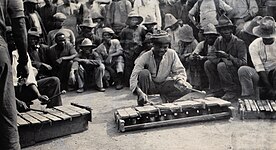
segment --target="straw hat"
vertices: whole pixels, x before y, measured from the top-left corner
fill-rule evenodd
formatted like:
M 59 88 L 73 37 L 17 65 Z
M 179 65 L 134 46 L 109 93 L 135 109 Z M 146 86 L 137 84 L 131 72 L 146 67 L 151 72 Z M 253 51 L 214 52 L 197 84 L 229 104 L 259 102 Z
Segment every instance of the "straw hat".
M 227 27 L 235 29 L 236 27 L 232 22 L 227 16 L 223 14 L 223 16 L 222 14 L 218 20 L 218 25 L 216 26 L 217 30 L 221 29 L 222 28 Z
M 157 23 L 158 22 L 154 21 L 154 19 L 151 15 L 147 15 L 145 18 L 145 20 L 143 24 L 144 25 L 156 25 Z
M 178 33 L 179 39 L 180 41 L 187 42 L 191 42 L 195 40 L 193 39 L 195 39 L 193 35 L 193 31 L 192 27 L 188 26 L 190 25 L 184 24 L 180 29 Z
M 219 34 L 216 29 L 216 28 L 213 24 L 209 23 L 210 24 L 206 24 L 208 25 L 203 28 L 204 31 L 203 32 L 204 35 L 211 34 L 219 35 Z
M 178 23 L 178 20 L 171 14 L 167 13 L 166 15 L 165 13 L 165 25 L 164 29 L 168 28 L 177 23 Z
M 243 29 L 241 30 L 243 31 L 251 35 L 257 36 L 253 34 L 253 28 L 258 26 L 260 23 L 263 17 L 261 16 L 256 16 L 255 18 L 250 21 L 247 21 L 244 25 Z
M 94 44 L 93 43 L 89 38 L 85 38 L 80 45 L 80 47 L 92 47 L 96 45 Z
M 92 28 L 96 27 L 97 24 L 95 22 L 94 24 L 91 18 L 86 18 L 84 19 L 82 24 L 80 24 L 80 27 L 85 27 Z
M 166 31 L 160 30 L 162 31 L 157 31 L 157 32 L 152 34 L 150 37 L 151 41 L 154 43 L 164 43 L 162 44 L 170 43 L 171 41 L 171 36 L 169 36 L 169 35 Z
M 106 33 L 113 34 L 114 36 L 115 32 L 110 28 L 106 27 L 102 29 L 102 33 Z
M 57 13 L 53 15 L 54 19 L 58 20 L 59 21 L 63 21 L 67 19 L 66 15 L 62 13 Z
M 253 29 L 254 36 L 255 35 L 259 37 L 266 38 L 271 38 L 276 36 L 275 25 L 275 21 L 273 17 L 269 16 L 265 16 L 265 18 L 264 16 L 260 22 L 260 25 L 254 28 Z
M 128 25 L 129 25 L 130 19 L 133 18 L 138 18 L 138 24 L 141 24 L 143 20 L 143 17 L 138 14 L 137 12 L 133 11 L 131 11 L 128 15 L 128 17 L 126 23 Z

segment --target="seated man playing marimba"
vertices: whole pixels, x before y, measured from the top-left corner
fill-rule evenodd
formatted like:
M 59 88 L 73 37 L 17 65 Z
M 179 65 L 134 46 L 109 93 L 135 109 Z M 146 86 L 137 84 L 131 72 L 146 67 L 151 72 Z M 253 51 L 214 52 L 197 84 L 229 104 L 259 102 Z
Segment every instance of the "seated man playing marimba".
M 177 99 L 185 95 L 190 92 L 191 86 L 186 80 L 187 78 L 185 69 L 182 64 L 177 54 L 173 49 L 169 49 L 171 38 L 165 31 L 159 31 L 159 33 L 155 33 L 152 35 L 151 40 L 154 46 L 151 50 L 146 52 L 139 57 L 135 62 L 135 66 L 131 75 L 130 82 L 130 88 L 132 92 L 137 94 L 138 98 L 138 105 L 143 106 L 148 100 L 148 94 L 159 94 L 163 102 L 172 102 Z

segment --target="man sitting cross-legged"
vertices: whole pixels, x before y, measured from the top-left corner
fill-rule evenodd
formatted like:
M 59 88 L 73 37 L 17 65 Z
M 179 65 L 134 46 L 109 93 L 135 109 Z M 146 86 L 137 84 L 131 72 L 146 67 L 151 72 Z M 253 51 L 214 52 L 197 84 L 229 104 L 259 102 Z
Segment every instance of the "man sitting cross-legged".
M 135 62 L 135 66 L 131 75 L 130 82 L 130 88 L 132 92 L 137 94 L 138 98 L 138 105 L 144 105 L 148 100 L 148 94 L 160 94 L 163 102 L 172 102 L 190 92 L 191 91 L 187 88 L 191 88 L 191 86 L 186 80 L 187 78 L 185 70 L 177 54 L 174 50 L 170 49 L 169 50 L 169 46 L 171 41 L 171 37 L 164 31 L 160 31 L 160 33 L 154 33 L 151 38 L 154 46 L 151 50 L 146 52 L 139 57 Z

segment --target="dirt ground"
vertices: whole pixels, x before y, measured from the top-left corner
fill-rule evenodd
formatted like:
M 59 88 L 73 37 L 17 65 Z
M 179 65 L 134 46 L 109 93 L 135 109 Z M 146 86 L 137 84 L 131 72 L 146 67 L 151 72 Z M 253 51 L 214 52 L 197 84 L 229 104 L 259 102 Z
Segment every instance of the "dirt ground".
M 238 150 L 276 150 L 276 122 L 272 120 L 250 120 L 242 121 L 234 114 L 235 117 L 229 120 L 214 121 L 181 125 L 176 125 L 165 127 L 119 133 L 114 122 L 114 111 L 119 108 L 123 107 L 136 105 L 136 99 L 127 88 L 119 91 L 110 88 L 105 92 L 103 93 L 92 90 L 87 91 L 82 94 L 77 94 L 74 92 L 69 92 L 62 96 L 64 105 L 68 105 L 72 102 L 76 102 L 85 105 L 89 106 L 94 109 L 92 110 L 93 120 L 89 124 L 89 129 L 81 133 L 74 134 L 39 143 L 33 146 L 25 148 L 24 150 L 135 150 L 165 150 L 169 149 L 176 150 L 206 150 L 204 149 L 221 150 L 229 149 Z M 37 102 L 33 107 L 41 108 L 40 107 Z M 189 95 L 196 97 L 199 95 L 193 94 Z

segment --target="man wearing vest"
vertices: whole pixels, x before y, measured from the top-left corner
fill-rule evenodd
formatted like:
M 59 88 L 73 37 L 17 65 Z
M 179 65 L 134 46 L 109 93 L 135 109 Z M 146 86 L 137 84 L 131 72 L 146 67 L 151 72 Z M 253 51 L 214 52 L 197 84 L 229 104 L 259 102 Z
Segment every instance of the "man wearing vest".
M 239 96 L 240 88 L 238 76 L 238 70 L 240 66 L 246 65 L 247 61 L 247 51 L 245 43 L 240 39 L 233 35 L 233 32 L 236 26 L 232 24 L 231 20 L 224 15 L 219 18 L 219 22 L 217 26 L 217 30 L 222 35 L 214 42 L 215 49 L 213 53 L 209 53 L 210 56 L 214 56 L 208 58 L 204 65 L 204 68 L 209 80 L 209 84 L 210 92 L 209 96 L 221 97 L 226 100 L 232 100 Z

